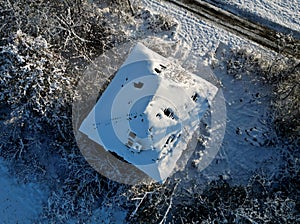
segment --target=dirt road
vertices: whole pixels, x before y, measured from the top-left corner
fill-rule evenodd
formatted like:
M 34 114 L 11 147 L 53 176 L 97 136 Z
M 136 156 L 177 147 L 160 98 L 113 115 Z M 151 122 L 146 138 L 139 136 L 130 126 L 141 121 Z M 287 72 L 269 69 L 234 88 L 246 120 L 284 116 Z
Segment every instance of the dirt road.
M 284 35 L 272 29 L 257 23 L 253 22 L 241 17 L 235 15 L 231 13 L 206 2 L 202 1 L 190 0 L 165 0 L 172 3 L 193 13 L 199 17 L 199 18 L 207 20 L 235 34 L 248 39 L 274 51 L 295 57 L 300 59 L 300 40 L 295 38 L 279 38 Z

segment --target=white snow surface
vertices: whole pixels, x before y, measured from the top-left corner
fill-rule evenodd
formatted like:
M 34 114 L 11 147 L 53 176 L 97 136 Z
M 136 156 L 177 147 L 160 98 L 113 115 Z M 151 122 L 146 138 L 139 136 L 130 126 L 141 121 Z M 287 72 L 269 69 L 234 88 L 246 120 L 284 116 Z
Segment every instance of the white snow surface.
M 106 150 L 114 152 L 143 171 L 157 181 L 162 182 L 171 174 L 175 167 L 177 161 L 186 147 L 193 134 L 197 129 L 201 118 L 209 106 L 218 90 L 215 86 L 200 77 L 185 71 L 174 64 L 165 58 L 149 49 L 139 42 L 133 49 L 124 63 L 91 112 L 81 125 L 80 131 L 87 135 L 94 141 L 103 146 Z
M 21 184 L 13 177 L 9 173 L 3 160 L 0 158 L 0 187 L 1 191 L 0 196 L 0 224 L 9 224 L 22 223 L 26 224 L 33 223 L 34 221 L 42 211 L 42 205 L 47 197 L 38 185 L 30 183 L 26 184 Z
M 221 42 L 227 45 L 231 48 L 243 48 L 252 49 L 257 51 L 261 51 L 268 54 L 272 54 L 272 52 L 253 42 L 249 40 L 240 37 L 234 34 L 215 25 L 210 23 L 205 20 L 200 19 L 192 13 L 169 3 L 161 2 L 154 0 L 142 0 L 141 3 L 142 7 L 148 10 L 153 14 L 157 13 L 171 18 L 178 22 L 178 26 L 176 32 L 176 37 L 162 36 L 162 38 L 172 38 L 176 40 L 184 41 L 188 46 L 189 44 L 189 49 L 186 49 L 186 54 L 191 53 L 196 56 L 194 64 L 200 59 L 207 63 L 208 66 L 210 61 L 209 61 L 214 53 L 218 47 Z M 144 33 L 140 34 L 137 32 L 133 33 L 127 31 L 128 34 L 132 34 L 134 38 L 144 38 L 145 35 L 153 36 L 153 33 Z M 191 61 L 190 64 L 193 64 Z
M 262 18 L 281 25 L 299 32 L 300 30 L 300 0 L 213 0 L 213 2 L 217 2 L 219 3 L 228 5 L 228 8 L 232 7 L 231 8 L 234 13 L 234 7 L 242 11 L 247 12 Z M 211 0 L 207 0 L 208 2 Z

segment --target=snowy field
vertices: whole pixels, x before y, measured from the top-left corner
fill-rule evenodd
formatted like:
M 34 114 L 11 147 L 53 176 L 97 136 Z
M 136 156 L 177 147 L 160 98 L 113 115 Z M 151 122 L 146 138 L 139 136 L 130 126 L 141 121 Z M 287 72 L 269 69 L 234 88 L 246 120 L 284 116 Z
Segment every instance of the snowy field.
M 252 20 L 263 23 L 264 22 L 269 21 L 283 26 L 289 28 L 297 33 L 299 39 L 300 23 L 300 4 L 299 0 L 275 0 L 277 1 L 271 0 L 205 0 L 208 2 L 214 3 L 235 14 L 245 16 Z M 276 25 L 271 26 L 276 29 Z M 269 23 L 265 25 L 270 25 Z
M 285 163 L 283 153 L 288 146 L 277 144 L 277 136 L 270 122 L 272 114 L 271 103 L 272 87 L 265 84 L 265 79 L 257 74 L 262 74 L 263 66 L 257 62 L 264 58 L 272 58 L 277 57 L 275 53 L 248 40 L 239 37 L 196 17 L 190 13 L 163 1 L 147 0 L 133 2 L 133 12 L 139 12 L 139 15 L 134 17 L 123 12 L 121 20 L 116 9 L 105 7 L 110 4 L 98 4 L 100 13 L 109 20 L 112 32 L 123 34 L 127 40 L 143 39 L 153 35 L 163 40 L 174 42 L 176 47 L 187 53 L 181 57 L 190 59 L 186 64 L 190 71 L 198 71 L 195 67 L 200 59 L 204 65 L 211 67 L 217 80 L 213 80 L 213 84 L 222 89 L 226 104 L 226 127 L 223 142 L 218 154 L 207 168 L 202 171 L 201 164 L 201 150 L 193 155 L 187 169 L 174 175 L 175 184 L 171 190 L 166 190 L 159 186 L 150 186 L 146 192 L 137 187 L 132 187 L 106 184 L 106 190 L 91 187 L 103 182 L 92 181 L 99 177 L 91 172 L 82 174 L 84 169 L 89 170 L 86 164 L 71 169 L 78 169 L 68 175 L 81 177 L 73 180 L 64 172 L 73 165 L 60 158 L 57 154 L 50 160 L 43 158 L 45 167 L 40 169 L 46 176 L 32 181 L 22 175 L 20 170 L 14 172 L 9 170 L 6 161 L 0 159 L 0 186 L 2 190 L 0 196 L 0 223 L 122 223 L 126 222 L 131 223 L 144 222 L 151 223 L 158 219 L 162 223 L 166 223 L 176 216 L 177 209 L 171 210 L 172 205 L 177 205 L 179 209 L 181 202 L 171 201 L 177 191 L 185 195 L 197 195 L 205 192 L 209 195 L 208 183 L 219 180 L 225 181 L 236 188 L 249 186 L 249 182 L 257 184 L 253 191 L 263 188 L 262 180 L 255 181 L 257 176 L 262 176 L 268 180 L 279 174 L 281 168 Z M 223 8 L 238 13 L 244 12 L 279 24 L 300 32 L 300 16 L 299 0 L 287 1 L 257 0 L 253 1 L 243 0 L 222 1 Z M 241 207 L 234 213 L 241 222 L 259 223 L 268 220 L 268 215 L 272 216 L 272 211 L 266 211 L 266 217 L 256 217 L 247 212 L 247 208 Z M 281 199 L 278 192 L 283 212 L 281 216 L 285 218 L 276 221 L 288 220 L 287 214 L 293 214 L 296 199 Z M 89 198 L 91 205 L 87 209 L 84 200 L 78 200 L 74 208 L 67 200 L 72 200 L 73 195 Z M 158 14 L 178 25 L 165 30 L 163 25 L 159 24 Z M 5 120 L 1 118 L 0 130 L 6 134 L 6 124 L 11 128 L 14 119 Z M 38 140 L 27 144 L 31 147 L 44 148 L 50 147 L 47 141 L 42 146 Z M 156 206 L 165 211 L 165 216 L 156 218 Z M 63 40 L 65 44 L 75 36 L 73 28 L 68 34 L 68 38 Z M 155 196 L 157 192 L 161 194 L 163 198 L 170 196 L 165 204 Z M 73 191 L 77 194 L 70 194 L 63 184 L 75 186 Z M 5 141 L 8 141 L 3 134 L 0 144 L 0 153 L 4 149 Z M 86 195 L 85 190 L 98 191 L 100 196 Z M 76 155 L 70 156 L 69 161 L 85 161 Z M 204 135 L 201 142 L 204 147 L 210 138 Z M 88 177 L 92 180 L 86 184 L 79 181 Z M 69 10 L 66 17 L 66 24 L 73 13 Z M 24 145 L 20 140 L 20 146 L 22 150 L 18 152 L 21 156 Z M 213 220 L 205 217 L 206 224 Z M 61 150 L 57 142 L 52 143 L 57 145 L 57 151 Z M 54 90 L 58 83 L 50 87 Z M 182 201 L 188 200 L 181 196 Z M 180 59 L 178 63 L 185 64 Z M 127 194 L 130 199 L 124 199 Z M 93 6 L 97 7 L 97 0 Z M 189 217 L 180 221 L 187 221 Z M 231 192 L 234 196 L 236 191 Z M 65 212 L 66 208 L 71 211 Z M 197 188 L 197 192 L 192 191 Z M 76 61 L 75 56 L 72 60 Z

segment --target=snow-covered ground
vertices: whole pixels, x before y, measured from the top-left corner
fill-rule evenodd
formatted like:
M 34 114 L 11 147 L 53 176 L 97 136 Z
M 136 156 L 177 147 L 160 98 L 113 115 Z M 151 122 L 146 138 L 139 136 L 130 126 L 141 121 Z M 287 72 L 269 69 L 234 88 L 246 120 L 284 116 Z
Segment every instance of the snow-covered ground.
M 220 43 L 224 43 L 231 47 L 239 47 L 241 48 L 247 46 L 247 48 L 255 49 L 260 50 L 267 52 L 267 50 L 256 44 L 248 40 L 239 37 L 231 33 L 204 20 L 200 19 L 191 13 L 178 7 L 174 5 L 163 2 L 159 2 L 154 0 L 143 0 L 142 5 L 152 13 L 156 13 L 158 12 L 179 22 L 179 26 L 176 32 L 177 36 L 176 38 L 180 39 L 186 42 L 189 46 L 191 51 L 202 59 L 211 58 L 211 55 L 213 55 Z
M 26 184 L 20 184 L 17 179 L 12 177 L 7 170 L 5 162 L 0 158 L 0 187 L 1 191 L 0 196 L 0 222 L 3 224 L 7 224 L 22 223 L 26 224 L 33 223 L 35 219 L 39 218 L 39 215 L 42 211 L 43 203 L 47 202 L 46 201 L 47 195 L 37 184 L 30 183 Z
M 228 10 L 238 15 L 242 15 L 247 17 L 252 20 L 263 23 L 269 21 L 281 25 L 297 32 L 298 37 L 299 39 L 300 25 L 300 0 L 206 0 L 204 1 L 215 3 Z M 276 28 L 276 25 L 273 25 L 273 28 Z

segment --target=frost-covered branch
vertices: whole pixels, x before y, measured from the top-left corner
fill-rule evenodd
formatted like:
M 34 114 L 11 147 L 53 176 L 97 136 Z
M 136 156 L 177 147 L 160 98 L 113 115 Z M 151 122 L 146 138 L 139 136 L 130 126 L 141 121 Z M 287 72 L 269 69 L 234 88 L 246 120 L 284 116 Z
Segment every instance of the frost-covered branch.
M 178 184 L 178 182 L 177 182 L 174 187 L 173 191 L 170 197 L 170 200 L 169 205 L 161 221 L 160 220 L 160 224 L 162 224 L 166 222 L 167 216 L 169 213 L 172 207 L 173 203 L 173 198 L 177 188 Z

